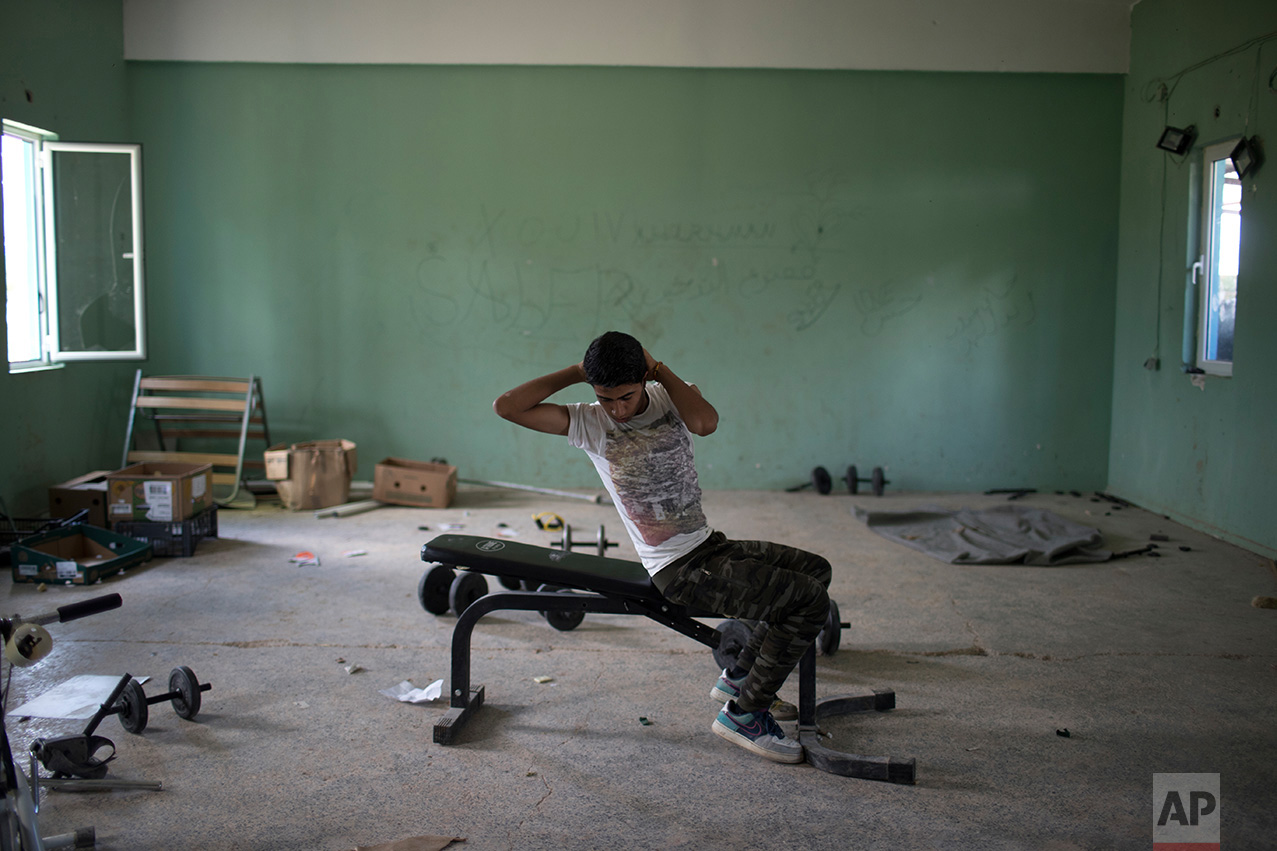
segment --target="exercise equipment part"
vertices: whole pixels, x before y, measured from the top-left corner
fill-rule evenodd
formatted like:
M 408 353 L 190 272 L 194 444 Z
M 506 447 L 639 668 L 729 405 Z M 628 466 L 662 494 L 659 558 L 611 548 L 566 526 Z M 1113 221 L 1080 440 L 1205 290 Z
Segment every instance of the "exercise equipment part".
M 185 666 L 179 666 L 171 671 L 168 683 L 170 691 L 149 698 L 138 681 L 130 677 L 124 686 L 118 702 L 112 710 L 120 715 L 121 726 L 130 733 L 139 734 L 146 728 L 149 718 L 149 706 L 168 700 L 178 716 L 189 721 L 197 715 L 201 705 L 201 693 L 212 688 L 211 684 L 205 683 L 201 684 L 191 669 Z
M 718 645 L 711 650 L 718 669 L 727 670 L 734 666 L 741 652 L 745 647 L 752 633 L 755 623 L 736 619 L 729 619 L 718 624 L 717 629 L 721 636 Z
M 886 485 L 891 482 L 885 478 L 883 467 L 874 467 L 870 478 L 859 477 L 857 466 L 851 464 L 843 478 L 851 494 L 858 494 L 860 482 L 871 482 L 872 491 L 875 496 L 881 497 L 884 493 Z
M 825 625 L 816 638 L 815 645 L 820 655 L 831 656 L 837 652 L 840 645 L 842 628 L 850 628 L 850 623 L 841 621 L 837 602 L 831 599 Z
M 607 549 L 617 547 L 619 543 L 606 540 L 604 525 L 598 527 L 597 536 L 594 541 L 577 541 L 572 539 L 572 529 L 570 525 L 565 523 L 563 527 L 563 533 L 561 539 L 550 542 L 552 546 L 569 552 L 578 547 L 592 546 L 596 548 L 598 557 L 606 557 Z
M 418 599 L 423 608 L 428 612 L 435 615 L 444 615 L 450 610 L 450 587 L 456 577 L 456 572 L 451 568 L 445 565 L 435 565 L 423 574 L 418 584 Z
M 465 611 L 473 602 L 488 593 L 488 586 L 486 580 L 482 575 L 462 570 L 451 583 L 449 590 L 449 604 L 453 612 L 459 615 Z
M 722 669 L 728 669 L 734 666 L 757 624 L 755 620 L 729 619 L 722 622 L 716 627 L 721 634 L 719 645 L 712 651 L 716 665 Z M 842 628 L 847 628 L 851 624 L 841 621 L 837 602 L 831 599 L 825 624 L 815 639 L 814 645 L 820 655 L 831 656 L 836 653 L 840 645 Z
M 444 615 L 450 610 L 459 615 L 477 599 L 488 593 L 488 586 L 486 580 L 482 575 L 464 571 L 459 572 L 446 565 L 435 565 L 424 573 L 418 583 L 418 599 L 423 608 L 428 612 L 435 615 Z
M 585 615 L 584 608 L 577 610 L 549 609 L 540 611 L 540 613 L 554 629 L 561 631 L 571 631 L 583 622 Z M 536 590 L 540 592 L 564 593 L 569 594 L 573 593 L 571 589 L 548 584 L 541 584 Z
M 448 534 L 436 537 L 421 548 L 422 562 L 453 565 L 492 576 L 505 575 L 531 583 L 549 584 L 572 589 L 576 594 L 513 591 L 488 594 L 467 609 L 454 626 L 451 643 L 450 709 L 434 726 L 434 743 L 447 746 L 455 743 L 467 721 L 484 706 L 485 686 L 472 683 L 471 636 L 481 617 L 496 611 L 577 610 L 604 614 L 644 616 L 712 649 L 719 645 L 723 635 L 699 619 L 723 615 L 692 611 L 670 602 L 655 588 L 642 564 L 619 559 L 582 556 L 572 559 L 542 547 L 489 538 Z M 909 784 L 916 782 L 916 760 L 860 755 L 833 750 L 823 744 L 818 726 L 819 719 L 867 710 L 884 711 L 895 707 L 895 692 L 884 690 L 816 699 L 816 649 L 813 643 L 799 663 L 798 738 L 806 750 L 809 763 L 820 770 L 844 776 Z

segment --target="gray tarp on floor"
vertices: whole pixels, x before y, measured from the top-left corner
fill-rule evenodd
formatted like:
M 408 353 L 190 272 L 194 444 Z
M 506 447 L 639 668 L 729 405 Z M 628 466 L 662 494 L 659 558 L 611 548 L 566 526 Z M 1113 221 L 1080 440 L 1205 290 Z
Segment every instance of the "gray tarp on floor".
M 950 509 L 928 506 L 909 511 L 870 511 L 857 507 L 854 514 L 878 534 L 951 564 L 1020 564 L 1046 566 L 1107 561 L 1113 554 L 1103 547 L 1103 537 L 1097 529 L 1072 522 L 1049 511 L 1022 506 L 1005 505 L 982 510 Z

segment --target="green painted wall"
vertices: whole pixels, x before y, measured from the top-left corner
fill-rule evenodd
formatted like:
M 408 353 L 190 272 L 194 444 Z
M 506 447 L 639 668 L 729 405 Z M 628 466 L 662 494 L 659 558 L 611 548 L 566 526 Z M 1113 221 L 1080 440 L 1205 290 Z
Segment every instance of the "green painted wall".
M 127 142 L 126 69 L 123 57 L 123 31 L 121 3 L 93 0 L 0 0 L 0 116 L 57 133 L 66 141 Z M 0 418 L 0 495 L 14 514 L 36 517 L 47 509 L 47 486 L 91 470 L 118 466 L 123 443 L 125 414 L 135 364 L 74 364 L 52 371 L 15 375 L 0 369 L 0 393 L 4 414 Z M 7 350 L 4 323 L 0 323 L 0 349 Z
M 1270 162 L 1244 181 L 1241 250 L 1233 378 L 1208 378 L 1200 390 L 1179 370 L 1184 310 L 1185 262 L 1197 237 L 1189 234 L 1191 166 L 1201 163 L 1201 146 L 1242 134 L 1277 140 L 1277 97 L 1268 80 L 1277 68 L 1277 38 L 1222 56 L 1260 36 L 1277 33 L 1277 6 L 1268 0 L 1242 0 L 1225 8 L 1184 0 L 1144 0 L 1134 8 L 1131 70 L 1126 84 L 1110 473 L 1110 490 L 1144 506 L 1272 555 L 1277 554 L 1277 420 L 1277 339 L 1271 331 L 1277 321 L 1277 197 L 1277 162 Z M 1197 126 L 1198 146 L 1183 159 L 1167 155 L 1154 147 L 1164 125 Z M 1160 350 L 1161 370 L 1148 372 L 1141 364 Z M 1171 94 L 1167 101 L 1157 96 L 1162 80 Z M 1269 141 L 1269 158 L 1277 154 Z
M 154 371 L 262 375 L 274 437 L 280 440 L 345 437 L 359 442 L 362 478 L 383 456 L 448 457 L 466 476 L 566 487 L 597 482 L 588 461 L 561 441 L 522 432 L 491 414 L 490 401 L 515 383 L 578 360 L 591 337 L 611 328 L 631 331 L 714 401 L 723 417 L 718 434 L 697 443 L 704 485 L 714 488 L 776 488 L 803 482 L 812 466 L 886 465 L 895 486 L 907 489 L 1101 488 L 1107 480 L 1122 84 L 1117 76 L 495 67 L 316 66 L 132 63 L 129 71 L 130 131 L 145 146 L 152 361 Z M 584 386 L 561 399 L 588 399 Z

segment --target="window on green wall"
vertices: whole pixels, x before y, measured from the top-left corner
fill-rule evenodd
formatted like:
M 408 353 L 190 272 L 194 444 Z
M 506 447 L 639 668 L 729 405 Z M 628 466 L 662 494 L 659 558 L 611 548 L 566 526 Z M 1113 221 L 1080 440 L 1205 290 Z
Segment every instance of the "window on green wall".
M 1200 255 L 1195 271 L 1198 275 L 1201 297 L 1199 312 L 1197 366 L 1208 374 L 1227 376 L 1232 375 L 1234 331 L 1237 303 L 1242 203 L 1242 183 L 1228 156 L 1238 140 L 1207 146 L 1204 151 Z
M 7 353 L 10 372 L 41 368 L 74 360 L 136 360 L 145 358 L 140 166 L 140 145 L 59 142 L 55 133 L 5 120 L 0 141 L 6 300 Z

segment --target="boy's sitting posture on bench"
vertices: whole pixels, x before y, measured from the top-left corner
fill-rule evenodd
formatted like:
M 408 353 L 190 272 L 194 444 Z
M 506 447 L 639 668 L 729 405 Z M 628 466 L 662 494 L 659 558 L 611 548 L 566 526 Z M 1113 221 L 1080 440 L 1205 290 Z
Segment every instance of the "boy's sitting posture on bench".
M 719 414 L 694 385 L 688 385 L 626 333 L 608 332 L 591 342 L 582 362 L 527 382 L 500 396 L 493 405 L 498 416 L 538 432 L 562 435 L 589 455 L 615 505 L 654 586 L 672 603 L 759 623 L 732 669 L 724 671 L 709 693 L 722 707 L 711 727 L 716 734 L 776 762 L 797 763 L 803 761 L 803 747 L 780 730 L 771 711 L 780 688 L 825 624 L 829 609 L 830 564 L 823 557 L 774 543 L 734 541 L 709 527 L 701 506 L 701 493 L 694 464 L 691 434 L 707 436 L 716 430 Z M 546 402 L 554 393 L 581 382 L 592 385 L 597 402 L 562 405 Z

